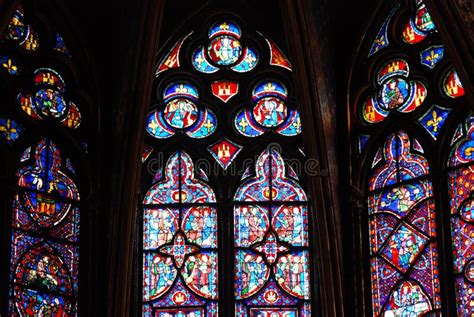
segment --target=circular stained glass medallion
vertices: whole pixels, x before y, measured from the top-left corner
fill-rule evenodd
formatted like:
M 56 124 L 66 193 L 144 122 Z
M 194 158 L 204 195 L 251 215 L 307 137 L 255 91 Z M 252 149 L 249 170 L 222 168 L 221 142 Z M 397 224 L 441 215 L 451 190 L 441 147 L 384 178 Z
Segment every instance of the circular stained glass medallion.
M 229 66 L 235 64 L 240 58 L 242 54 L 242 47 L 240 42 L 235 38 L 231 36 L 218 36 L 209 43 L 208 50 L 208 54 L 211 61 L 215 64 L 222 66 Z
M 385 109 L 391 110 L 398 108 L 404 104 L 408 98 L 410 93 L 410 88 L 409 84 L 405 79 L 401 78 L 392 78 L 387 81 L 382 85 L 381 90 L 381 96 L 380 100 L 381 106 Z
M 164 110 L 164 117 L 167 123 L 171 126 L 175 128 L 182 129 L 187 128 L 194 124 L 198 117 L 198 110 L 195 104 L 189 100 L 182 98 L 177 98 L 167 103 L 166 107 Z
M 261 125 L 265 127 L 276 127 L 282 124 L 285 120 L 287 116 L 287 108 L 284 102 L 277 98 L 273 97 L 268 97 L 260 99 L 254 107 L 252 112 L 255 120 Z
M 51 89 L 41 89 L 36 92 L 34 100 L 38 110 L 45 116 L 60 117 L 65 113 L 67 108 L 66 103 L 61 93 Z

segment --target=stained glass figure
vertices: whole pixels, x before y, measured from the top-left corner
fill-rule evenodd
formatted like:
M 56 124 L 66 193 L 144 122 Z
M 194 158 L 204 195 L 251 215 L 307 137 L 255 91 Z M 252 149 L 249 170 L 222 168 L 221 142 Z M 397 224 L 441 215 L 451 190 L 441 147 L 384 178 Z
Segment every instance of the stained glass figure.
M 432 185 L 428 179 L 429 169 L 427 160 L 416 150 L 412 146 L 416 141 L 401 131 L 390 135 L 383 147 L 383 157 L 375 164 L 369 183 L 370 194 L 368 198 L 369 218 L 370 254 L 372 289 L 372 302 L 374 316 L 388 315 L 393 316 L 419 316 L 425 313 L 439 311 L 441 306 L 436 239 L 435 205 L 432 196 Z
M 398 9 L 400 4 L 396 4 L 394 7 L 387 16 L 387 17 L 380 28 L 375 38 L 368 55 L 369 57 L 389 45 L 388 31 L 389 25 L 393 17 L 393 16 Z
M 24 129 L 22 125 L 21 125 L 15 121 L 10 119 L 0 118 L 0 133 L 8 144 L 12 144 L 14 142 L 19 138 L 22 133 Z
M 474 314 L 474 307 L 472 304 L 474 300 L 474 219 L 474 117 L 470 114 L 465 123 L 461 124 L 459 129 L 463 135 L 455 141 L 449 158 L 448 165 L 450 169 L 448 173 L 448 179 L 450 202 L 451 226 L 452 245 L 454 265 L 457 312 L 459 316 L 470 316 Z
M 235 282 L 236 316 L 256 316 L 251 313 L 290 313 L 296 316 L 310 316 L 310 289 L 308 235 L 308 211 L 306 194 L 298 183 L 292 178 L 288 177 L 284 161 L 280 153 L 276 149 L 270 148 L 261 153 L 255 164 L 255 177 L 246 178 L 237 190 L 234 198 Z
M 198 107 L 199 94 L 195 86 L 186 82 L 177 82 L 171 84 L 165 88 L 163 93 L 164 109 L 162 110 L 155 109 L 148 115 L 146 130 L 152 137 L 159 139 L 168 138 L 181 131 L 186 133 L 190 138 L 205 138 L 213 134 L 217 127 L 217 119 L 215 114 L 209 109 Z
M 443 80 L 442 86 L 443 90 L 446 95 L 447 96 L 451 98 L 457 98 L 463 96 L 465 92 L 462 84 L 457 73 L 454 69 L 451 69 L 445 76 Z
M 72 129 L 77 129 L 81 122 L 81 114 L 74 102 L 65 97 L 64 93 L 66 85 L 59 73 L 52 69 L 46 68 L 39 68 L 34 73 L 34 89 L 31 93 L 26 91 L 19 94 L 18 99 L 21 107 L 27 114 L 35 119 L 40 120 L 47 117 L 55 118 L 60 120 L 62 124 Z
M 242 33 L 240 28 L 236 23 L 229 21 L 223 21 L 213 24 L 210 28 L 208 34 L 208 43 L 198 46 L 193 53 L 192 63 L 195 69 L 203 73 L 213 73 L 223 68 L 229 68 L 236 72 L 247 72 L 253 69 L 258 64 L 258 56 L 256 51 L 249 47 L 242 46 L 241 41 Z
M 391 112 L 395 111 L 403 113 L 408 113 L 413 111 L 423 103 L 428 93 L 426 86 L 421 81 L 415 80 L 410 80 L 409 74 L 410 74 L 408 63 L 402 59 L 394 59 L 387 62 L 380 67 L 377 76 L 377 84 L 376 89 L 377 93 L 369 97 L 365 102 L 362 108 L 362 115 L 365 121 L 370 124 L 377 123 L 383 121 Z
M 9 56 L 7 56 L 3 55 L 5 56 L 0 56 L 0 63 L 3 68 L 11 75 L 18 75 L 20 71 L 20 70 L 17 60 Z
M 420 63 L 432 69 L 436 66 L 436 64 L 442 60 L 444 56 L 444 46 L 440 45 L 436 45 L 438 46 L 432 46 L 420 52 Z
M 418 120 L 420 123 L 432 137 L 436 140 L 450 112 L 450 109 L 434 105 Z
M 297 109 L 287 107 L 286 101 L 288 94 L 287 89 L 282 83 L 275 81 L 264 81 L 256 84 L 252 92 L 253 109 L 245 109 L 238 112 L 234 119 L 234 126 L 239 133 L 248 137 L 254 137 L 259 136 L 270 130 L 285 136 L 293 136 L 301 133 L 301 120 Z
M 12 226 L 12 248 L 11 252 L 12 266 L 10 285 L 9 314 L 17 316 L 30 316 L 38 314 L 66 316 L 77 316 L 78 267 L 79 251 L 78 243 L 79 235 L 79 210 L 77 205 L 80 199 L 78 189 L 73 180 L 62 172 L 62 161 L 60 152 L 52 141 L 45 139 L 37 143 L 32 164 L 24 166 L 18 171 L 18 182 L 19 190 L 13 203 Z
M 416 5 L 417 7 L 415 14 L 408 21 L 403 28 L 402 33 L 402 40 L 408 44 L 415 44 L 420 42 L 425 39 L 428 35 L 436 30 L 435 25 L 425 4 L 421 1 L 417 1 Z
M 216 198 L 214 192 L 209 185 L 195 177 L 193 162 L 187 153 L 180 151 L 172 154 L 164 168 L 164 177 L 152 185 L 143 200 L 143 316 L 174 316 L 182 316 L 185 312 L 195 316 L 217 316 L 218 283 L 217 222 Z

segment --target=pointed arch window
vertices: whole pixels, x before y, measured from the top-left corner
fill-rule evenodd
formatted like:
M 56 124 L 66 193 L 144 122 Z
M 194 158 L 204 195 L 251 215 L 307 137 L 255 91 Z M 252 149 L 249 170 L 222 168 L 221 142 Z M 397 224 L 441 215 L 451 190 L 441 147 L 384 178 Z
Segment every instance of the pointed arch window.
M 370 257 L 363 277 L 371 287 L 359 285 L 361 293 L 365 294 L 369 314 L 376 316 L 394 316 L 457 313 L 463 316 L 470 316 L 474 309 L 470 302 L 473 284 L 470 279 L 471 242 L 474 232 L 470 222 L 461 216 L 471 212 L 472 172 L 469 163 L 472 159 L 469 140 L 470 119 L 466 122 L 468 106 L 464 96 L 465 92 L 458 74 L 453 66 L 428 7 L 422 0 L 386 2 L 377 18 L 377 27 L 367 37 L 351 79 L 351 119 L 354 160 L 352 182 L 367 194 L 367 206 L 360 223 L 361 236 L 368 240 L 358 242 L 365 248 L 360 252 Z
M 451 225 L 451 233 L 453 253 L 453 262 L 455 278 L 456 301 L 457 311 L 458 315 L 472 315 L 474 311 L 473 303 L 474 297 L 474 229 L 473 221 L 474 201 L 474 118 L 470 114 L 466 121 L 459 125 L 452 140 L 452 150 L 449 157 L 448 164 L 448 180 L 450 205 Z
M 370 262 L 371 268 L 373 313 L 377 315 L 391 313 L 397 315 L 401 311 L 412 308 L 416 314 L 439 311 L 441 307 L 437 248 L 435 239 L 437 234 L 432 184 L 428 177 L 430 171 L 428 162 L 423 155 L 423 149 L 416 139 L 410 139 L 409 135 L 402 130 L 389 136 L 382 148 L 380 148 L 373 162 L 372 175 L 369 181 L 368 211 L 369 215 Z M 409 308 L 404 303 L 405 290 L 409 290 L 414 296 Z
M 145 146 L 142 158 L 144 163 L 141 232 L 143 260 L 142 273 L 142 315 L 147 316 L 268 316 L 272 314 L 288 316 L 310 316 L 314 300 L 312 247 L 309 200 L 299 180 L 300 176 L 286 160 L 287 155 L 299 168 L 305 161 L 301 138 L 302 129 L 291 80 L 291 63 L 276 43 L 263 34 L 246 27 L 243 19 L 223 14 L 209 18 L 204 27 L 198 22 L 164 52 L 157 66 L 155 84 L 158 92 L 146 120 Z
M 0 149 L 2 156 L 2 175 L 6 175 L 1 181 L 7 195 L 0 198 L 7 207 L 8 221 L 0 223 L 6 241 L 0 244 L 0 314 L 7 316 L 29 316 L 38 315 L 77 316 L 79 308 L 79 249 L 81 201 L 81 181 L 88 178 L 82 172 L 87 150 L 86 127 L 85 119 L 89 118 L 86 93 L 79 88 L 78 76 L 70 66 L 77 62 L 69 49 L 63 33 L 57 33 L 51 11 L 44 12 L 35 5 L 33 1 L 28 1 L 14 9 L 0 41 L 0 89 L 2 97 L 2 106 L 0 110 Z

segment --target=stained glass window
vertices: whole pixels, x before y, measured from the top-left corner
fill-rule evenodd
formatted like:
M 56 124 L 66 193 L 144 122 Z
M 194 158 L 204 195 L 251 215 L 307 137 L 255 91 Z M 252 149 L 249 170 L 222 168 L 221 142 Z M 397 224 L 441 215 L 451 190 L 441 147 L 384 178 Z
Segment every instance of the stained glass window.
M 440 309 L 440 291 L 436 239 L 435 209 L 431 182 L 427 177 L 429 173 L 429 165 L 422 153 L 413 146 L 417 140 L 411 140 L 406 132 L 401 131 L 389 136 L 382 149 L 384 157 L 372 168 L 373 172 L 369 181 L 369 221 L 373 310 L 375 315 L 403 316 L 403 314 L 420 315 Z M 410 300 L 405 297 L 410 294 Z
M 260 306 L 294 306 L 286 308 L 287 314 L 297 316 L 310 316 L 310 284 L 308 236 L 308 211 L 306 194 L 296 180 L 288 175 L 285 169 L 285 164 L 281 154 L 275 149 L 271 148 L 261 153 L 257 159 L 255 169 L 255 175 L 244 180 L 238 189 L 234 197 L 234 204 L 235 274 L 236 316 L 257 316 L 278 311 L 282 308 L 262 307 Z
M 216 197 L 212 188 L 203 181 L 196 178 L 193 163 L 189 155 L 184 152 L 176 152 L 171 156 L 166 164 L 163 177 L 149 189 L 145 196 L 143 203 L 144 208 L 143 213 L 144 228 L 143 233 L 143 298 L 144 302 L 143 315 L 156 315 L 152 311 L 165 313 L 169 311 L 160 307 L 184 304 L 194 307 L 186 312 L 194 312 L 195 316 L 204 316 L 205 311 L 211 316 L 217 314 L 218 282 L 217 222 Z
M 377 18 L 376 26 L 369 32 L 364 45 L 365 51 L 358 59 L 353 73 L 365 76 L 354 75 L 351 85 L 351 102 L 354 106 L 351 121 L 355 170 L 353 182 L 365 190 L 367 207 L 361 223 L 361 235 L 367 237 L 368 241 L 359 241 L 359 245 L 366 246 L 361 259 L 369 269 L 365 270 L 365 286 L 359 281 L 359 287 L 365 292 L 372 316 L 409 316 L 436 315 L 447 312 L 451 315 L 469 316 L 473 314 L 473 290 L 471 266 L 474 232 L 469 215 L 472 208 L 472 143 L 472 119 L 465 120 L 467 105 L 463 97 L 465 93 L 461 80 L 440 37 L 440 32 L 430 14 L 429 7 L 421 0 L 387 2 Z M 445 265 L 440 259 L 451 258 L 451 253 L 454 261 Z M 447 169 L 447 179 L 438 175 Z M 443 230 L 450 227 L 452 231 L 447 235 Z
M 83 118 L 83 99 L 77 97 L 78 88 L 67 65 L 74 62 L 65 37 L 53 31 L 53 27 L 44 25 L 50 16 L 33 5 L 24 7 L 21 3 L 14 12 L 0 41 L 1 93 L 3 102 L 0 111 L 0 148 L 4 157 L 11 157 L 11 162 L 17 162 L 13 170 L 5 172 L 10 175 L 2 188 L 13 188 L 13 197 L 9 197 L 11 218 L 3 228 L 9 228 L 4 237 L 10 241 L 8 253 L 0 255 L 1 259 L 9 259 L 7 268 L 1 268 L 1 272 L 6 272 L 8 284 L 0 286 L 0 303 L 8 303 L 7 307 L 0 307 L 0 314 L 11 316 L 78 316 L 79 271 L 80 189 L 76 168 L 80 166 L 79 156 L 85 155 L 82 151 L 70 150 L 75 147 L 80 148 L 79 142 L 84 141 Z
M 292 65 L 278 44 L 261 32 L 244 27 L 244 21 L 217 17 L 204 26 L 200 22 L 165 49 L 156 68 L 155 86 L 158 93 L 145 120 L 146 142 L 142 156 L 144 184 L 141 225 L 142 253 L 142 315 L 166 317 L 229 316 L 310 316 L 313 303 L 311 238 L 309 227 L 309 202 L 297 174 L 285 160 L 304 162 L 304 156 L 296 150 L 301 146 L 302 125 L 291 82 Z M 259 80 L 249 80 L 259 74 Z
M 457 312 L 459 316 L 470 316 L 474 314 L 474 213 L 474 117 L 470 115 L 467 120 L 458 127 L 459 134 L 455 134 L 452 140 L 453 144 L 448 163 L 449 168 L 448 177 L 449 194 L 450 200 L 451 229 L 455 279 L 456 299 Z
M 74 316 L 77 311 L 78 271 L 78 263 L 79 213 L 78 204 L 80 199 L 78 189 L 74 181 L 65 172 L 65 163 L 56 145 L 47 138 L 38 143 L 30 160 L 23 162 L 18 174 L 18 182 L 19 190 L 13 202 L 12 229 L 12 249 L 11 253 L 12 263 L 10 294 L 10 314 L 21 316 L 31 316 L 35 313 L 39 313 L 63 316 Z

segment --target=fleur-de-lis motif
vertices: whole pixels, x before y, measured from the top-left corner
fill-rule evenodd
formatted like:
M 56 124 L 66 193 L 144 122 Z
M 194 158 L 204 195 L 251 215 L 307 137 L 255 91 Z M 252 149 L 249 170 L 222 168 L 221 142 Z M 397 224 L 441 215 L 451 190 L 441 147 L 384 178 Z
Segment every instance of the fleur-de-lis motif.
M 438 131 L 438 127 L 441 121 L 442 121 L 442 117 L 438 117 L 437 113 L 433 109 L 432 115 L 432 119 L 427 122 L 427 123 L 428 126 L 432 126 L 434 132 L 436 132 Z
M 221 27 L 219 28 L 223 30 L 227 30 L 229 29 L 229 25 L 225 22 L 223 23 L 218 27 Z
M 439 57 L 439 55 L 437 52 L 436 54 L 434 50 L 431 50 L 430 55 L 426 57 L 426 59 L 429 63 L 430 61 L 431 66 L 435 66 L 434 65 Z
M 264 90 L 267 91 L 271 91 L 275 90 L 275 86 L 271 83 L 269 82 L 266 86 L 265 84 Z
M 382 35 L 378 38 L 376 38 L 374 42 L 378 45 L 380 46 L 385 45 L 385 37 L 386 36 Z
M 12 75 L 17 73 L 18 69 L 18 68 L 13 62 L 11 58 L 7 58 L 9 59 L 1 65 Z

